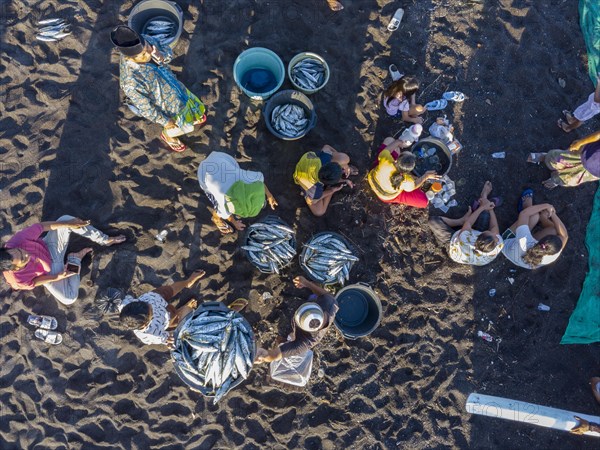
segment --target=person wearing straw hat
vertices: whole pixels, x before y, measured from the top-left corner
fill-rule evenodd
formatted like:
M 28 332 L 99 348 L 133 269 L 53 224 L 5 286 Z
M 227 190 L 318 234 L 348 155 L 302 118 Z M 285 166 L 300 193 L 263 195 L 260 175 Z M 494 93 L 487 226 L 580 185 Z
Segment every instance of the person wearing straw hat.
M 239 219 L 254 217 L 258 215 L 267 202 L 272 210 L 278 205 L 275 199 L 264 183 L 264 175 L 260 172 L 243 170 L 232 156 L 222 152 L 212 152 L 200 165 L 198 169 L 198 178 L 200 186 L 213 205 L 212 220 L 222 234 L 230 234 L 234 231 L 230 223 L 239 231 L 244 230 L 245 224 Z
M 131 103 L 132 109 L 137 114 L 164 127 L 160 136 L 173 152 L 183 152 L 188 148 L 177 137 L 194 131 L 194 126 L 203 124 L 206 120 L 204 104 L 177 79 L 167 64 L 174 57 L 169 46 L 161 44 L 159 40 L 149 36 L 139 34 L 127 26 L 121 25 L 113 29 L 110 37 L 112 42 L 121 54 L 120 61 L 120 86 Z
M 296 310 L 292 323 L 292 332 L 288 337 L 288 341 L 269 350 L 260 347 L 257 353 L 256 363 L 265 363 L 293 356 L 303 355 L 315 346 L 322 340 L 333 323 L 339 307 L 335 298 L 323 288 L 303 277 L 294 277 L 294 285 L 298 288 L 309 288 L 312 292 L 307 301 Z

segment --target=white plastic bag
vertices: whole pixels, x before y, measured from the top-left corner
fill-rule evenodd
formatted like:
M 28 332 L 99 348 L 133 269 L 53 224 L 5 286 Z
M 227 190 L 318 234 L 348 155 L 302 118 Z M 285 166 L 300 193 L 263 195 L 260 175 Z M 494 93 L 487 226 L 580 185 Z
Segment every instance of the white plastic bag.
M 272 379 L 297 386 L 305 386 L 308 382 L 312 370 L 313 352 L 311 349 L 303 355 L 289 357 L 270 362 L 270 375 Z

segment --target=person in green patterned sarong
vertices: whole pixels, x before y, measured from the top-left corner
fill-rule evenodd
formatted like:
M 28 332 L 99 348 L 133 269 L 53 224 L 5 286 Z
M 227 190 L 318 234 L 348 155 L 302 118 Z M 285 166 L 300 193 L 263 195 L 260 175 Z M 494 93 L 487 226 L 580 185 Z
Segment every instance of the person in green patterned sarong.
M 163 130 L 160 137 L 174 152 L 182 152 L 188 148 L 177 137 L 194 131 L 194 126 L 203 124 L 206 120 L 204 104 L 181 83 L 177 79 L 167 64 L 174 57 L 168 45 L 163 45 L 155 38 L 137 33 L 129 27 L 120 25 L 111 32 L 111 41 L 121 53 L 120 64 L 120 85 L 131 104 L 130 108 L 138 115 L 163 126 Z
M 558 186 L 570 187 L 574 187 L 587 182 L 595 181 L 600 179 L 600 131 L 573 142 L 567 150 L 554 149 L 546 153 L 532 153 L 529 155 L 528 162 L 538 164 L 543 163 L 552 171 L 550 178 L 544 181 L 543 184 L 547 189 L 552 189 Z

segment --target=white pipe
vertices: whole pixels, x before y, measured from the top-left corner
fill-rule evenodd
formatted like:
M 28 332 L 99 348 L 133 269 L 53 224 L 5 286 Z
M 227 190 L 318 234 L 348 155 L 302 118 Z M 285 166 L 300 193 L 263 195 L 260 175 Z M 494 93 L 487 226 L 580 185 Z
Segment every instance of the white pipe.
M 579 423 L 573 416 L 577 416 L 590 422 L 600 424 L 600 417 L 558 409 L 530 403 L 476 393 L 471 393 L 468 398 L 466 404 L 466 409 L 468 413 L 505 419 L 565 431 L 569 431 Z M 600 433 L 596 432 L 587 432 L 583 435 L 590 436 L 600 437 Z

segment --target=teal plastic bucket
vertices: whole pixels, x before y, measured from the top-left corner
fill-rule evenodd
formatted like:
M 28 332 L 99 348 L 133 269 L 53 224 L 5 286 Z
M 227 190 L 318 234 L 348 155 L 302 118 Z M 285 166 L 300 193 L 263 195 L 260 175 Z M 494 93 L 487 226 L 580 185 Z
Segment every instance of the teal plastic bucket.
M 279 56 L 272 51 L 268 49 L 260 47 L 255 47 L 246 50 L 239 55 L 236 60 L 233 67 L 234 80 L 243 92 L 253 100 L 264 100 L 268 98 L 280 88 L 285 79 L 285 68 L 283 63 Z M 266 73 L 267 77 L 265 81 L 265 90 L 254 88 L 248 76 L 252 74 L 262 75 Z M 269 72 L 272 76 L 274 80 L 268 80 Z

